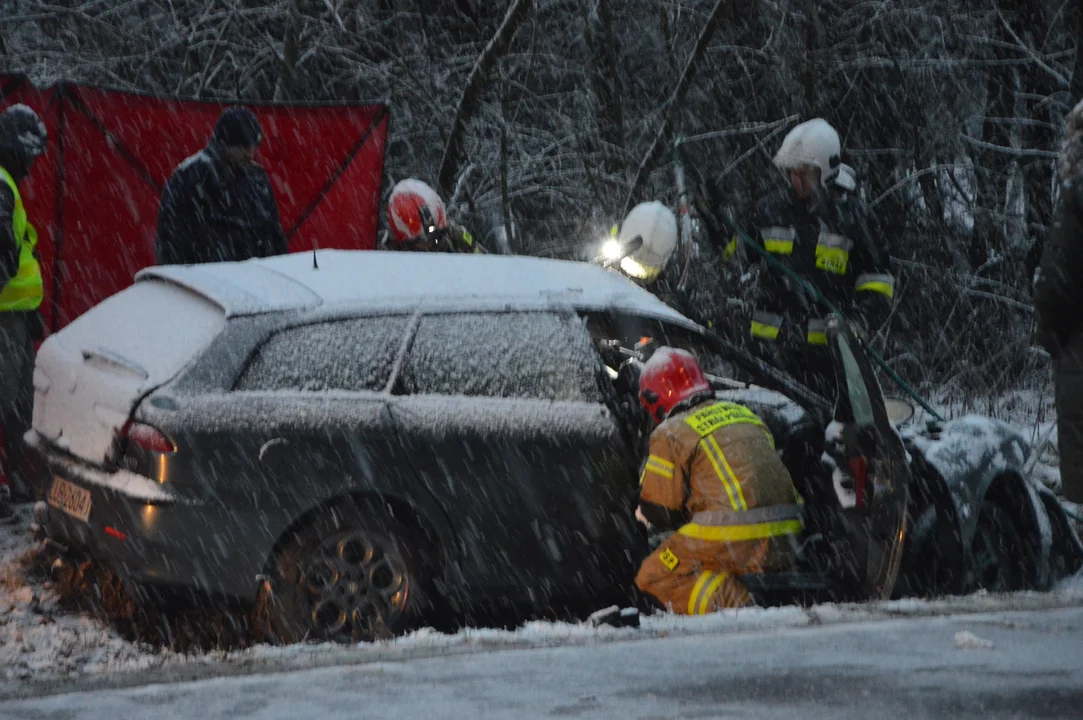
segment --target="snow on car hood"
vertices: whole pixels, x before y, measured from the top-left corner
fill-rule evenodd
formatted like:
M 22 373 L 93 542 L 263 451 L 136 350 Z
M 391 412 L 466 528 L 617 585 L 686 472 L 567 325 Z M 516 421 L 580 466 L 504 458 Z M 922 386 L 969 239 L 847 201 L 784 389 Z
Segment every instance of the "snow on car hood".
M 321 305 L 359 309 L 402 310 L 433 308 L 467 310 L 492 308 L 496 303 L 518 308 L 568 307 L 583 310 L 612 310 L 654 318 L 697 330 L 699 326 L 623 276 L 588 263 L 516 256 L 323 250 L 234 263 L 217 263 L 194 266 L 155 266 L 139 272 L 137 280 L 157 278 L 173 282 L 200 293 L 223 308 L 229 317 L 267 312 L 310 309 Z
M 1031 452 L 1030 446 L 1019 432 L 1009 424 L 986 416 L 969 415 L 945 423 L 941 432 L 934 436 L 914 433 L 906 435 L 945 479 L 958 478 L 973 472 L 977 468 L 982 468 L 984 473 L 995 475 L 1009 468 L 1023 468 Z
M 920 434 L 914 430 L 908 430 L 904 435 L 945 480 L 955 499 L 963 524 L 970 528 L 976 520 L 975 493 L 981 485 L 1007 470 L 1014 469 L 1022 473 L 1031 452 L 1030 445 L 1018 431 L 1007 423 L 986 416 L 970 415 L 944 423 L 941 432 L 934 435 Z
M 716 391 L 715 395 L 719 399 L 765 407 L 776 413 L 781 421 L 788 425 L 795 425 L 806 420 L 808 416 L 808 412 L 792 399 L 781 393 L 769 389 L 756 386 L 750 386 L 746 388 Z
M 112 445 L 116 431 L 126 422 L 133 407 L 144 394 L 171 379 L 221 331 L 226 321 L 220 309 L 205 299 L 169 283 L 143 281 L 108 298 L 47 339 L 36 356 L 34 376 L 35 399 L 32 426 L 48 443 L 93 463 L 102 464 Z

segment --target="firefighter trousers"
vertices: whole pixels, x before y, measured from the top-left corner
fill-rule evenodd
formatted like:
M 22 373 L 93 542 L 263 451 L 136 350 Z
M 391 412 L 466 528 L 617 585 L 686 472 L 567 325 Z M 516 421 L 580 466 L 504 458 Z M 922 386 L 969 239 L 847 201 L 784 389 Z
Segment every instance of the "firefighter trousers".
M 636 578 L 636 586 L 672 613 L 692 615 L 703 614 L 729 608 L 737 608 L 753 605 L 754 601 L 739 576 L 743 575 L 792 569 L 795 544 L 790 536 L 728 543 L 697 539 L 674 533 L 645 559 Z

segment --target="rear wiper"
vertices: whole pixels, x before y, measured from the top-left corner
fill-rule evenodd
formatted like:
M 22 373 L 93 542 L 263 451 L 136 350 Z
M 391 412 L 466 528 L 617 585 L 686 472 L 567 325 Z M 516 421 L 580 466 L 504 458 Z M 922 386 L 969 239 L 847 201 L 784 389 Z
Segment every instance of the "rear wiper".
M 101 347 L 90 350 L 84 349 L 80 352 L 84 361 L 106 369 L 117 370 L 122 370 L 146 380 L 149 376 L 149 372 L 139 364 L 123 356 Z

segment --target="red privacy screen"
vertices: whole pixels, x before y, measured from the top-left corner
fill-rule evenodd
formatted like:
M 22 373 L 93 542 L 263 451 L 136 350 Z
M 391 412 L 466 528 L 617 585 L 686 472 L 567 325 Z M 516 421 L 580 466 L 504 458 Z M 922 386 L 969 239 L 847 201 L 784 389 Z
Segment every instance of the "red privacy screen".
M 39 113 L 49 129 L 48 153 L 38 160 L 21 190 L 30 220 L 38 229 L 46 296 L 41 311 L 50 329 L 55 331 L 103 299 L 130 285 L 137 270 L 153 264 L 158 205 L 162 189 L 174 167 L 204 146 L 225 103 L 182 100 L 112 91 L 68 84 L 36 89 L 26 78 L 0 75 L 0 109 L 21 102 Z M 375 247 L 388 114 L 386 105 L 247 105 L 259 118 L 266 138 L 255 158 L 269 173 L 276 194 L 283 226 L 293 252 L 314 248 L 371 249 Z

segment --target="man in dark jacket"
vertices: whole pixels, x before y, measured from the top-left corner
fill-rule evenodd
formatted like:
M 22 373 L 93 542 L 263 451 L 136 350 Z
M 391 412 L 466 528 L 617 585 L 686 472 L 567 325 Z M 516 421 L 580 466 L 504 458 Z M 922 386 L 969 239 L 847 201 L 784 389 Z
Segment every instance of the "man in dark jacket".
M 14 105 L 0 115 L 0 427 L 3 431 L 3 450 L 0 454 L 0 518 L 11 512 L 7 508 L 8 480 L 14 481 L 18 490 L 29 493 L 28 468 L 22 437 L 30 425 L 33 401 L 34 340 L 41 338 L 42 326 L 38 310 L 43 298 L 43 283 L 36 253 L 37 231 L 28 219 L 19 188 L 37 158 L 44 153 L 47 137 L 45 125 L 33 110 L 24 105 Z
M 1080 317 L 1083 306 L 1083 101 L 1069 113 L 1060 161 L 1061 195 L 1053 230 L 1044 247 L 1036 280 L 1034 299 L 1040 341 L 1053 358 L 1055 379 L 1062 486 L 1065 497 L 1074 503 L 1083 503 L 1083 322 Z
M 252 160 L 254 151 L 262 142 L 262 132 L 256 116 L 243 107 L 229 107 L 221 114 L 207 147 L 177 167 L 164 189 L 158 215 L 157 260 L 158 264 L 189 264 L 224 261 L 238 261 L 287 253 L 287 244 L 281 225 L 275 196 L 266 172 Z
M 841 163 L 839 134 L 825 121 L 817 118 L 797 126 L 787 135 L 773 163 L 788 176 L 791 185 L 767 196 L 756 207 L 753 237 L 774 259 L 804 279 L 852 321 L 871 331 L 886 319 L 893 302 L 894 285 L 883 240 L 874 219 L 858 196 L 854 170 Z M 827 398 L 833 398 L 835 390 L 833 365 L 826 346 L 825 321 L 828 310 L 787 274 L 762 262 L 759 254 L 745 250 L 745 256 L 758 265 L 750 333 L 760 355 L 787 370 L 806 386 Z M 730 256 L 739 248 L 735 238 L 724 252 Z

